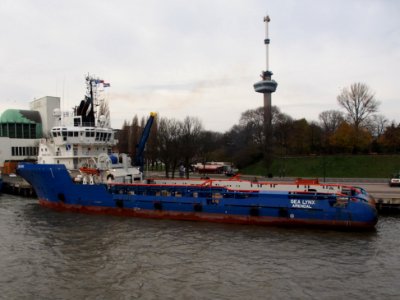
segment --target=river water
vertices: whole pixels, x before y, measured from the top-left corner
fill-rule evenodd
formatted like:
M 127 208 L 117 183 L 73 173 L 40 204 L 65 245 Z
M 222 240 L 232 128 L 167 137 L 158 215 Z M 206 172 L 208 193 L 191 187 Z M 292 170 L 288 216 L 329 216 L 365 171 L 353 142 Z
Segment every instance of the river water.
M 314 229 L 289 229 L 254 226 L 142 219 L 55 212 L 39 206 L 37 200 L 2 194 L 0 198 L 0 299 L 344 299 L 400 299 L 400 217 L 381 217 L 375 231 L 361 233 L 326 231 Z

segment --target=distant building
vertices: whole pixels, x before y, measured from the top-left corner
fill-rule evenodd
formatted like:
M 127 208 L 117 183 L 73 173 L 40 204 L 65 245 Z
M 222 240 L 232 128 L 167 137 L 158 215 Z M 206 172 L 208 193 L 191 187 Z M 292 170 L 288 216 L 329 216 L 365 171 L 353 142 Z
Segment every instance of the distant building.
M 8 109 L 0 115 L 0 167 L 4 167 L 4 161 L 36 160 L 38 153 L 39 140 L 44 137 L 48 136 L 50 129 L 55 125 L 56 119 L 52 116 L 55 109 L 60 109 L 60 97 L 55 97 L 47 96 L 30 102 L 30 110 L 12 109 Z

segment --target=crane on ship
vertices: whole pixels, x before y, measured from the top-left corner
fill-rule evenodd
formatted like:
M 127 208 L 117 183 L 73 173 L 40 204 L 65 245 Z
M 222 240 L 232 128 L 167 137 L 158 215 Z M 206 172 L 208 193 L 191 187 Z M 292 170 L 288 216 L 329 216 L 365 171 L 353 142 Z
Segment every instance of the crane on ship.
M 140 171 L 143 172 L 144 162 L 144 150 L 148 139 L 150 134 L 151 128 L 154 122 L 154 120 L 157 114 L 155 112 L 151 112 L 148 120 L 143 130 L 142 134 L 138 143 L 136 146 L 136 151 L 134 159 L 134 165 L 139 168 Z

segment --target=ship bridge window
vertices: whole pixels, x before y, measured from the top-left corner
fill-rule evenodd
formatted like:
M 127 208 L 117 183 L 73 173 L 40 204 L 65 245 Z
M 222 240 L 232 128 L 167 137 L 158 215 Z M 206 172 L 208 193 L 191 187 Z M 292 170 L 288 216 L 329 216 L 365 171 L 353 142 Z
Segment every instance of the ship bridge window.
M 74 137 L 78 137 L 79 133 L 80 132 L 75 131 L 74 133 Z
M 96 132 L 96 135 L 95 140 L 98 141 L 100 136 L 100 133 L 98 132 Z
M 66 137 L 67 136 L 67 132 L 65 131 L 63 131 L 62 134 L 63 137 Z
M 71 131 L 68 132 L 68 137 L 72 137 L 73 136 L 73 132 Z
M 80 116 L 78 117 L 74 117 L 74 121 L 72 122 L 74 122 L 74 126 L 76 127 L 81 126 L 81 117 Z
M 95 135 L 94 131 L 86 131 L 86 137 L 94 137 Z

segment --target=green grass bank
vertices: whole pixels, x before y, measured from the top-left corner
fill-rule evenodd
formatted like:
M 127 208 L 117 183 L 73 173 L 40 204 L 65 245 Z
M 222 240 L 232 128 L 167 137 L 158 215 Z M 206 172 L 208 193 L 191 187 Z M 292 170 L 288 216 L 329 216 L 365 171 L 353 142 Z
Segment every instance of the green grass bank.
M 268 170 L 264 167 L 262 162 L 257 163 L 246 168 L 240 170 L 240 173 L 264 176 L 271 174 L 275 177 L 301 177 L 322 178 L 326 177 L 343 178 L 389 178 L 391 174 L 400 170 L 400 155 L 350 155 L 332 156 L 313 156 L 291 157 L 276 157 L 273 162 L 272 167 Z

